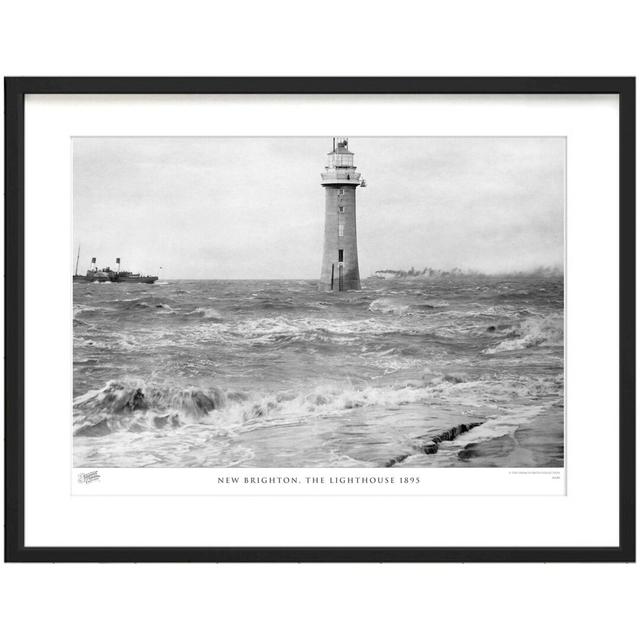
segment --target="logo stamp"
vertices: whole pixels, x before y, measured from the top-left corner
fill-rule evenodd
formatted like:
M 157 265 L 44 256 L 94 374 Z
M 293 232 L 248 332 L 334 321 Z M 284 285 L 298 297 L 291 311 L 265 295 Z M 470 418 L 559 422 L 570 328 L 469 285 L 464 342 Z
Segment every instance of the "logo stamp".
M 85 472 L 78 474 L 78 482 L 82 484 L 89 484 L 96 481 L 99 481 L 101 477 L 98 471 Z

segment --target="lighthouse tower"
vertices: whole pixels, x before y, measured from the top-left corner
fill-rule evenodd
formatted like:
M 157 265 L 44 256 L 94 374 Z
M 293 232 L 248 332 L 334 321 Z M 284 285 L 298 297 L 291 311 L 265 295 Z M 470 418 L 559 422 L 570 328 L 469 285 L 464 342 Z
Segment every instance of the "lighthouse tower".
M 365 185 L 354 165 L 354 155 L 348 148 L 348 138 L 333 138 L 333 150 L 329 153 L 325 170 L 321 175 L 321 183 L 325 190 L 325 221 L 324 244 L 320 289 L 328 291 L 360 290 L 360 281 L 357 248 L 356 221 L 356 187 Z

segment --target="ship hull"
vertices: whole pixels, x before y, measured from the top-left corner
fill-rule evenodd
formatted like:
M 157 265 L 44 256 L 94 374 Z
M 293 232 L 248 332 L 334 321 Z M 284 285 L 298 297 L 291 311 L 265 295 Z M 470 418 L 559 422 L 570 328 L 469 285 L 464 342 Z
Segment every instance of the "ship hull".
M 107 282 L 112 281 L 107 277 L 92 277 L 77 275 L 73 275 L 73 282 L 83 282 L 87 283 L 96 282 Z
M 129 282 L 137 283 L 152 284 L 158 280 L 158 276 L 143 276 L 141 277 L 124 277 L 113 280 L 113 282 L 122 282 L 131 283 Z
M 117 278 L 92 277 L 77 275 L 73 275 L 73 282 L 84 283 L 102 282 L 125 283 L 132 283 L 153 284 L 158 280 L 158 276 L 127 277 Z

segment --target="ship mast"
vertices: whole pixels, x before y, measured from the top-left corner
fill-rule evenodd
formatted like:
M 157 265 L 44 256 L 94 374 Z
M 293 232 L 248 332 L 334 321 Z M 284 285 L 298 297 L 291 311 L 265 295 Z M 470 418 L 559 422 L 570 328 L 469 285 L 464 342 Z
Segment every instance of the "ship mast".
M 80 244 L 78 248 L 76 263 L 75 268 L 75 274 L 77 277 L 78 273 L 78 268 L 80 252 Z

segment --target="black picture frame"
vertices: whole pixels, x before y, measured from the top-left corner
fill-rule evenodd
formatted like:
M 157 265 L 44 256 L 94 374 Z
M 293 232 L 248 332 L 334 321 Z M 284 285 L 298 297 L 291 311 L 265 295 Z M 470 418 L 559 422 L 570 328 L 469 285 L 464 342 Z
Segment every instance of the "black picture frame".
M 5 77 L 5 491 L 5 561 L 10 562 L 635 562 L 635 125 L 635 78 L 627 77 L 210 77 Z M 620 276 L 619 423 L 619 545 L 610 547 L 187 547 L 26 547 L 24 537 L 25 500 L 24 489 L 24 237 L 24 168 L 25 136 L 24 107 L 26 94 L 524 94 L 616 94 L 619 99 Z

